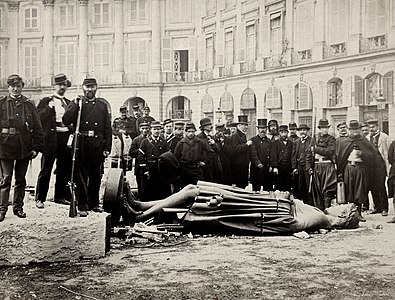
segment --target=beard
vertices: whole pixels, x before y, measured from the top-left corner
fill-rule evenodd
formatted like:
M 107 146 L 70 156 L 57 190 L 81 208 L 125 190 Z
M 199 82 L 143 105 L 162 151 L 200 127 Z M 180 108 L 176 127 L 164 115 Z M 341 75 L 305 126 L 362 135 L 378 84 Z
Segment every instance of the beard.
M 85 93 L 85 97 L 89 99 L 93 99 L 95 96 L 95 92 L 91 91 L 86 91 Z
M 273 135 L 278 135 L 279 133 L 277 129 L 278 128 L 274 128 L 270 129 L 270 134 Z

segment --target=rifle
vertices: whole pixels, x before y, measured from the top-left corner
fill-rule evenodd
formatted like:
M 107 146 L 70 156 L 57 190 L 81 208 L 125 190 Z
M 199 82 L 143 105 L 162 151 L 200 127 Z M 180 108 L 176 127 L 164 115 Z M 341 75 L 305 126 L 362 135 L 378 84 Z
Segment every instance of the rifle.
M 72 160 L 72 164 L 71 177 L 69 183 L 68 183 L 72 197 L 69 209 L 69 217 L 73 218 L 77 216 L 77 210 L 76 189 L 76 185 L 74 181 L 74 175 L 75 165 L 78 148 L 79 143 L 80 127 L 81 118 L 82 106 L 82 98 L 83 97 L 79 96 L 77 97 L 78 101 L 78 106 L 79 106 L 76 125 L 74 136 L 73 144 L 74 144 Z
M 314 162 L 314 156 L 315 156 L 314 152 L 314 148 L 316 140 L 316 123 L 317 113 L 317 109 L 316 107 L 312 109 L 314 110 L 313 122 L 311 146 L 311 153 L 312 159 Z M 312 192 L 313 173 L 310 174 L 309 182 L 309 186 L 308 193 L 311 194 Z

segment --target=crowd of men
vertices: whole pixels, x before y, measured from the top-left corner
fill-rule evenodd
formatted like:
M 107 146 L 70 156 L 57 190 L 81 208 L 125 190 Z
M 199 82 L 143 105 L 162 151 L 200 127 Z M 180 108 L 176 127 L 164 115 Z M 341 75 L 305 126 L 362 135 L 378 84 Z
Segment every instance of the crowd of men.
M 14 214 L 22 218 L 26 217 L 23 207 L 26 171 L 30 160 L 42 151 L 41 168 L 36 188 L 36 207 L 42 209 L 47 196 L 52 169 L 56 160 L 56 173 L 54 201 L 61 204 L 70 204 L 71 196 L 69 188 L 73 153 L 75 155 L 75 175 L 76 193 L 80 215 L 85 217 L 89 211 L 101 212 L 99 201 L 99 189 L 104 160 L 111 153 L 114 159 L 111 167 L 120 167 L 126 172 L 134 169 L 140 200 L 163 199 L 188 184 L 195 184 L 200 180 L 231 185 L 245 189 L 250 183 L 254 191 L 289 191 L 297 198 L 322 210 L 330 207 L 335 199 L 356 204 L 361 212 L 369 209 L 368 192 L 372 195 L 374 206 L 369 213 L 388 215 L 388 198 L 393 198 L 395 183 L 395 140 L 391 144 L 388 136 L 380 130 L 377 119 L 362 124 L 357 120 L 337 124 L 338 138 L 329 134 L 330 124 L 327 119 L 318 120 L 317 133 L 306 124 L 289 123 L 279 125 L 276 120 L 257 119 L 257 135 L 248 140 L 246 135 L 249 125 L 247 116 L 241 115 L 236 123 L 214 125 L 209 118 L 202 118 L 199 123 L 199 133 L 194 123 L 168 119 L 161 122 L 151 117 L 149 106 L 134 105 L 131 117 L 126 106 L 120 107 L 120 116 L 111 123 L 106 101 L 96 97 L 97 83 L 94 78 L 86 78 L 81 86 L 84 94 L 71 101 L 64 96 L 71 83 L 64 74 L 57 74 L 54 79 L 55 94 L 41 100 L 37 107 L 22 94 L 23 80 L 17 74 L 8 77 L 9 95 L 0 99 L 1 140 L 0 145 L 1 178 L 0 189 L 0 221 L 4 220 L 7 211 L 12 175 L 15 169 L 15 186 L 13 206 Z M 339 182 L 344 184 L 344 197 L 339 196 Z M 72 138 L 78 138 L 77 147 L 72 147 Z M 78 136 L 73 134 L 78 127 Z

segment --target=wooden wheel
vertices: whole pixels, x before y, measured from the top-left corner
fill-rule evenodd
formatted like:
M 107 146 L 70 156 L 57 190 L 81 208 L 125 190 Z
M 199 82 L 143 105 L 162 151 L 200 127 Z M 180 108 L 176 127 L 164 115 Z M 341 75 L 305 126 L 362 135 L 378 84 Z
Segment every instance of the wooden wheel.
M 118 223 L 121 214 L 122 200 L 124 180 L 123 169 L 111 168 L 108 172 L 107 181 L 105 185 L 105 190 L 103 200 L 103 207 L 104 211 L 111 214 L 111 219 L 112 224 Z

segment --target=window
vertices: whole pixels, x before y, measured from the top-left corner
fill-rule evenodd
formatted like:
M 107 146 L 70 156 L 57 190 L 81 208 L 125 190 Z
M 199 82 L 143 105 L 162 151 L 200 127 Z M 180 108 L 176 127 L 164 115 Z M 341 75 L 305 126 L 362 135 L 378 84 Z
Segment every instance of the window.
M 172 0 L 171 12 L 173 17 L 171 21 L 175 22 L 190 21 L 192 17 L 191 16 L 191 0 Z
M 204 117 L 213 117 L 214 106 L 213 105 L 213 99 L 210 95 L 206 94 L 203 98 L 201 104 L 201 110 Z
M 4 7 L 0 7 L 0 30 L 4 29 L 5 14 L 5 10 Z
M 167 105 L 167 117 L 173 119 L 184 119 L 191 120 L 191 116 L 192 112 L 190 108 L 190 100 L 187 98 L 183 96 L 178 96 L 173 98 L 172 98 Z
M 382 35 L 386 33 L 386 9 L 385 0 L 367 0 L 367 20 L 366 29 L 367 37 L 372 37 Z
M 38 47 L 36 46 L 25 46 L 24 49 L 24 76 L 27 78 L 37 78 L 39 77 L 38 66 L 39 65 L 38 60 Z
M 306 83 L 302 82 L 299 82 L 295 87 L 295 108 L 298 109 L 311 109 L 312 107 L 312 93 L 310 88 Z
M 93 9 L 94 25 L 99 26 L 104 26 L 109 25 L 110 21 L 109 16 L 110 16 L 109 12 L 110 8 L 109 7 L 109 3 L 103 2 L 99 3 L 95 3 L 93 6 Z
M 234 46 L 233 35 L 233 31 L 227 31 L 229 32 L 225 32 L 225 65 L 228 66 L 233 65 L 234 63 Z
M 98 42 L 93 44 L 93 71 L 94 73 L 103 74 L 110 72 L 110 42 Z
M 329 7 L 329 40 L 330 44 L 338 44 L 346 41 L 346 24 L 347 14 L 346 12 L 347 2 L 343 0 L 332 0 L 328 1 Z
M 272 86 L 266 91 L 265 96 L 266 104 L 266 108 L 270 109 L 277 108 L 282 108 L 282 96 L 280 91 L 277 87 L 273 86 Z
M 131 22 L 145 22 L 147 19 L 146 9 L 147 7 L 147 0 L 132 0 L 131 3 Z
M 270 43 L 271 51 L 272 55 L 277 55 L 282 53 L 282 24 L 281 13 L 275 13 L 277 14 L 272 14 L 270 17 Z
M 135 72 L 144 71 L 146 68 L 146 55 L 147 51 L 146 46 L 146 41 L 144 40 L 139 40 L 141 41 L 135 40 L 137 41 L 132 41 L 129 43 L 130 61 L 130 70 L 132 73 Z
M 64 73 L 68 76 L 72 77 L 74 75 L 76 63 L 75 62 L 75 50 L 74 43 L 68 43 L 66 44 L 59 44 L 58 48 L 59 50 L 59 73 Z
M 246 60 L 249 61 L 254 61 L 256 58 L 256 35 L 255 24 L 253 24 L 246 27 L 246 37 L 247 55 Z
M 297 51 L 302 50 L 307 50 L 312 48 L 314 34 L 313 9 L 313 5 L 312 1 L 305 1 L 303 2 L 298 2 L 296 8 L 296 37 L 295 41 L 296 47 L 295 47 Z
M 71 4 L 61 4 L 59 7 L 59 24 L 61 28 L 71 28 L 75 27 L 76 23 L 75 14 L 75 5 Z
M 328 91 L 328 107 L 336 107 L 342 105 L 343 100 L 342 96 L 342 80 L 338 78 L 334 78 L 329 81 L 327 85 Z
M 241 98 L 241 109 L 245 110 L 248 109 L 255 109 L 256 107 L 256 96 L 254 92 L 251 88 L 248 88 L 244 90 L 244 91 Z
M 209 35 L 211 36 L 206 37 L 206 69 L 212 69 L 214 66 L 214 40 L 213 35 Z
M 314 127 L 313 126 L 313 121 L 312 123 L 313 119 L 312 116 L 301 116 L 298 118 L 298 122 L 299 126 L 301 124 L 305 124 L 310 128 Z
M 33 7 L 29 8 L 25 8 L 24 11 L 24 28 L 27 29 L 38 29 L 38 8 L 34 8 Z
M 206 15 L 210 16 L 211 15 L 215 14 L 216 10 L 216 0 L 206 0 Z
M 233 112 L 233 99 L 232 95 L 228 92 L 224 92 L 220 98 L 220 110 L 223 112 Z

